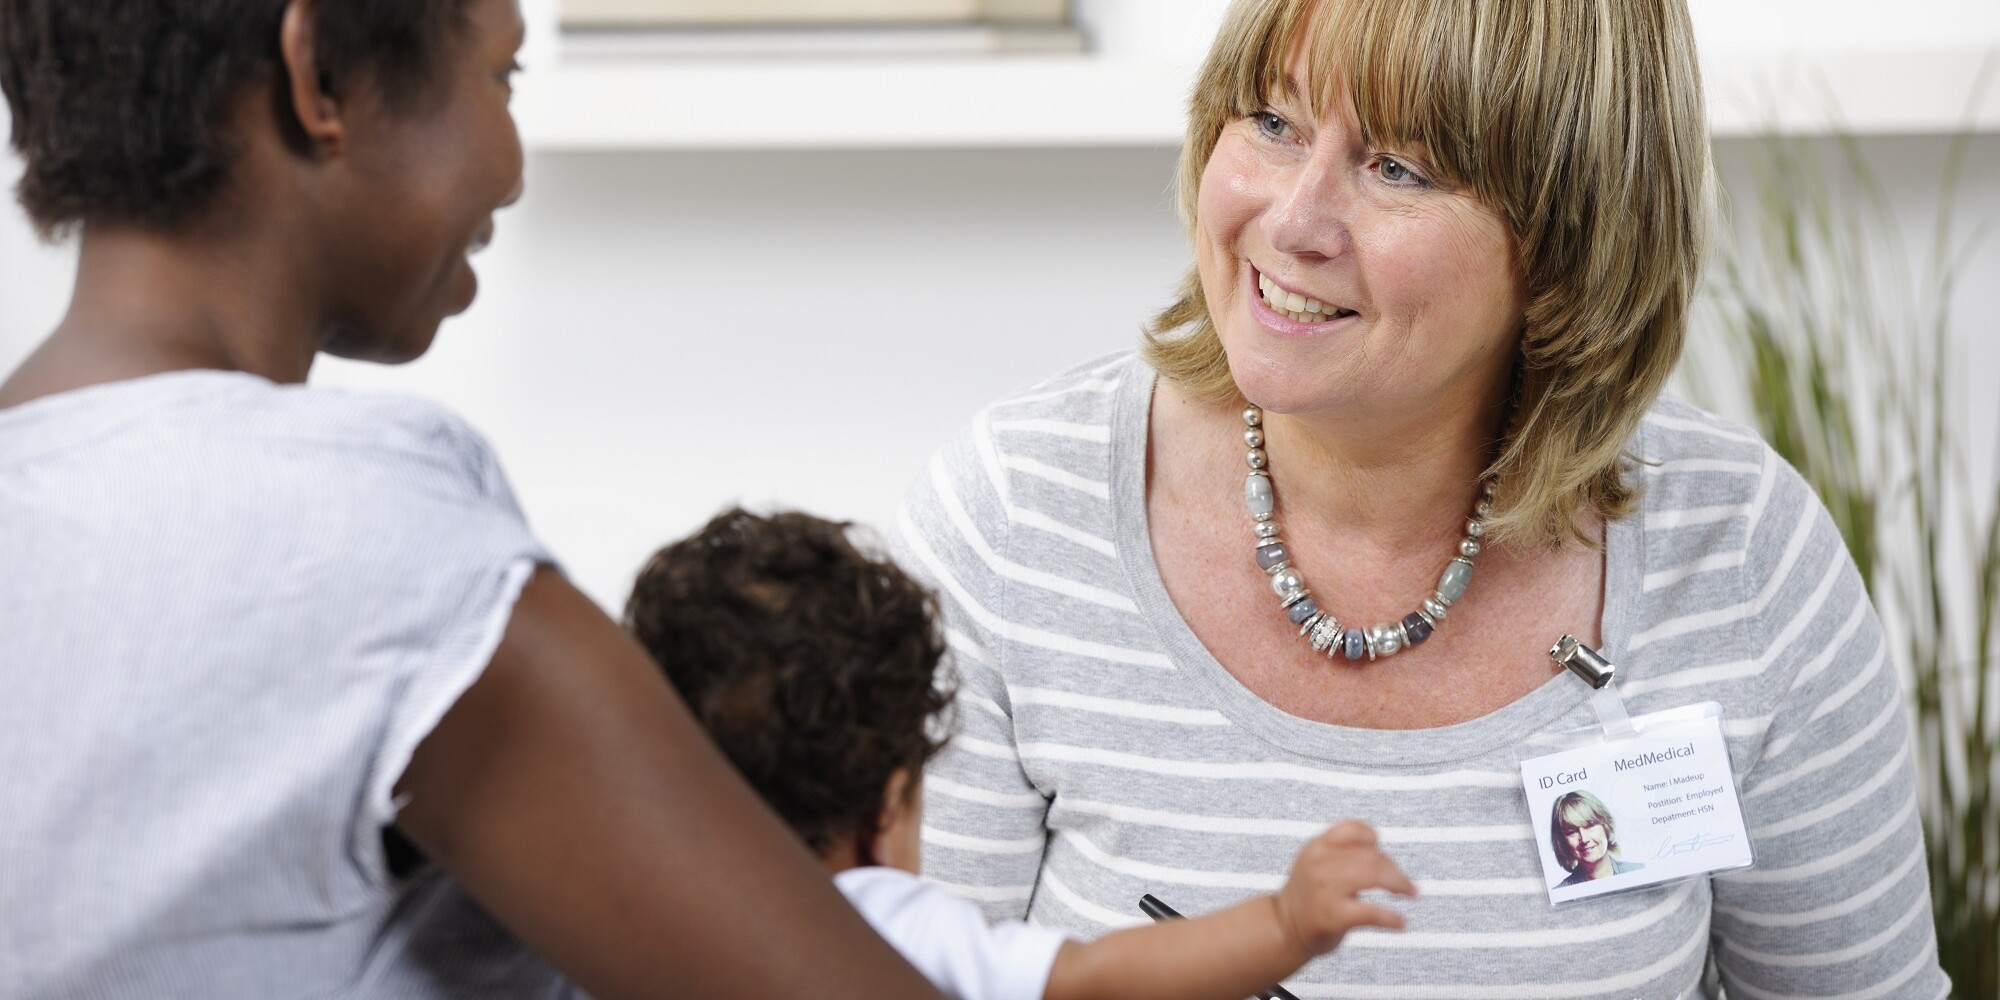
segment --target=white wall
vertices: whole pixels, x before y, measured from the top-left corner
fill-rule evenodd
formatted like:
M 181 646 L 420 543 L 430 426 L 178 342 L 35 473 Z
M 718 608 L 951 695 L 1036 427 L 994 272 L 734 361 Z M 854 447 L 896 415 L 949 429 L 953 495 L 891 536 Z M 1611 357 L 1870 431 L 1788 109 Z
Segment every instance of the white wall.
M 448 325 L 438 347 L 425 360 L 395 371 L 324 361 L 316 377 L 328 383 L 369 386 L 429 395 L 463 411 L 496 442 L 537 529 L 580 581 L 603 604 L 622 603 L 630 573 L 654 546 L 695 527 L 721 504 L 795 505 L 886 526 L 905 485 L 928 456 L 988 398 L 1085 358 L 1134 344 L 1140 322 L 1164 300 L 1187 263 L 1169 192 L 1175 152 L 1166 148 L 1005 152 L 705 152 L 531 155 L 528 197 L 501 218 L 497 244 L 479 261 L 484 290 L 469 314 Z M 69 284 L 69 250 L 39 246 L 16 211 L 0 212 L 0 370 L 11 368 L 61 315 Z M 1960 290 L 1956 341 L 1971 354 L 1961 376 L 1980 390 L 1966 417 L 1992 482 L 1996 394 L 1989 390 L 2000 370 L 2000 238 L 1988 238 Z M 1119 30 L 1100 33 L 1104 45 L 1198 54 L 1216 5 L 1207 0 L 1164 8 L 1142 0 L 1082 0 L 1084 9 Z M 1913 218 L 1928 211 L 1943 140 L 1925 137 L 1873 137 L 1863 144 L 1892 189 L 1892 200 Z M 2000 226 L 2000 136 L 1980 137 L 1960 207 L 1966 230 L 1976 219 Z M 2000 40 L 2000 6 L 1990 0 L 1934 0 L 1905 7 L 1897 25 L 1937 22 L 1909 8 L 1933 7 Z M 1860 1 L 1765 0 L 1805 21 L 1755 22 L 1745 32 L 1829 21 L 1828 11 L 1876 9 Z M 1750 18 L 1735 0 L 1695 0 L 1697 16 Z M 1721 143 L 1718 152 L 1727 176 L 1742 160 L 1744 143 Z M 11 188 L 18 164 L 0 155 L 0 184 Z

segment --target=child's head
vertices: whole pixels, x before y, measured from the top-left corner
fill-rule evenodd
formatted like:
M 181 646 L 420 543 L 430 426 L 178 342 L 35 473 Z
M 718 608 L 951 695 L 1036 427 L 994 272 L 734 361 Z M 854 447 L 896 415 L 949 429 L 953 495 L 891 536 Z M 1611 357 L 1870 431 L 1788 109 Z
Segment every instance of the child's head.
M 847 537 L 847 527 L 795 512 L 763 517 L 732 508 L 699 532 L 656 553 L 639 575 L 626 609 L 625 624 L 657 662 L 737 769 L 814 850 L 838 866 L 885 863 L 914 868 L 920 768 L 940 747 L 927 723 L 951 701 L 934 677 L 942 652 L 931 595 L 888 561 L 862 553 Z

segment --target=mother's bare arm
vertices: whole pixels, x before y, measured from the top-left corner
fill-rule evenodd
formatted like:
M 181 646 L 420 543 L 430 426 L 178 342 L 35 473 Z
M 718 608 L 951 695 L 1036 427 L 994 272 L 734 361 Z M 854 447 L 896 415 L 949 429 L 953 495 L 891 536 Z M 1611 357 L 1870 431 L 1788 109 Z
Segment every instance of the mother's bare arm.
M 864 924 L 797 840 L 736 776 L 640 648 L 559 574 L 543 568 L 525 588 L 490 665 L 417 750 L 397 789 L 409 798 L 397 825 L 520 938 L 600 1000 L 661 996 L 761 995 L 842 998 L 937 998 L 931 987 Z

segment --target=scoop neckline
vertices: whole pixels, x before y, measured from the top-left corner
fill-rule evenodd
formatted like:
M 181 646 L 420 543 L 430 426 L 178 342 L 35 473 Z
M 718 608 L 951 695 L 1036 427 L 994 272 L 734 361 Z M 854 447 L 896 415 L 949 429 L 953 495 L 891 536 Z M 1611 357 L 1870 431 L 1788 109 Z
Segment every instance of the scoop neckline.
M 1234 723 L 1285 753 L 1332 763 L 1360 764 L 1375 768 L 1442 765 L 1472 760 L 1523 741 L 1586 703 L 1589 689 L 1566 673 L 1559 673 L 1518 699 L 1474 719 L 1441 727 L 1414 729 L 1377 729 L 1325 723 L 1290 714 L 1262 699 L 1227 670 L 1199 640 L 1166 591 L 1153 554 L 1147 510 L 1146 469 L 1157 374 L 1137 356 L 1132 357 L 1133 377 L 1121 379 L 1112 421 L 1111 497 L 1119 556 L 1143 618 L 1179 672 L 1205 690 L 1215 708 Z M 1599 625 L 1600 649 L 1616 662 L 1630 638 L 1625 609 L 1641 584 L 1636 518 L 1608 521 L 1605 530 L 1605 592 Z

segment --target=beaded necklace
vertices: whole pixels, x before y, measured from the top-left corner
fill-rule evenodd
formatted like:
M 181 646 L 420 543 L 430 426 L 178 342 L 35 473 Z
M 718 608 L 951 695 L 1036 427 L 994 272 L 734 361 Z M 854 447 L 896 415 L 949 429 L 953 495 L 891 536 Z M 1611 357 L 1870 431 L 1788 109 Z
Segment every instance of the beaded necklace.
M 1334 615 L 1322 608 L 1311 595 L 1301 574 L 1291 566 L 1289 551 L 1274 520 L 1275 495 L 1264 446 L 1261 409 L 1253 404 L 1243 411 L 1249 471 L 1245 484 L 1245 496 L 1257 540 L 1255 554 L 1258 567 L 1270 577 L 1271 585 L 1289 619 L 1314 650 L 1332 657 L 1338 652 L 1351 661 L 1384 657 L 1425 642 L 1447 615 L 1447 609 L 1463 596 L 1472 578 L 1473 560 L 1479 553 L 1494 490 L 1491 480 L 1484 483 L 1472 517 L 1468 520 L 1456 556 L 1445 566 L 1433 595 L 1423 601 L 1421 607 L 1393 623 L 1378 624 L 1370 628 L 1344 628 Z

